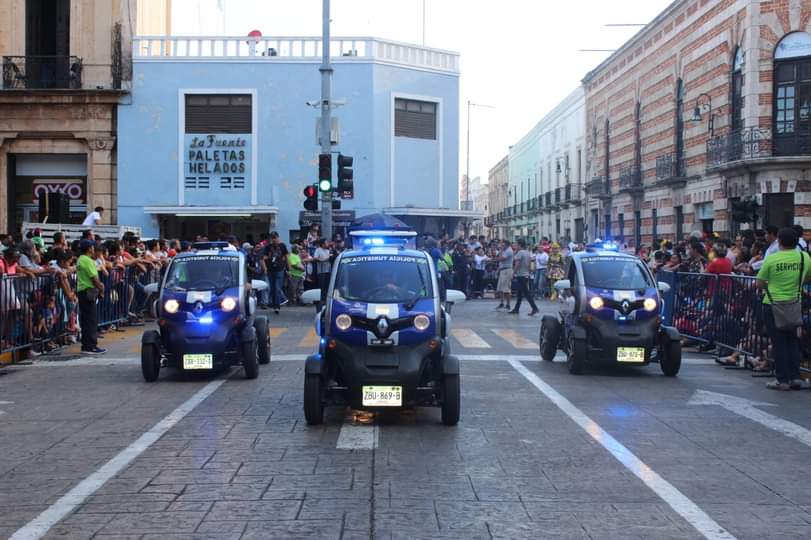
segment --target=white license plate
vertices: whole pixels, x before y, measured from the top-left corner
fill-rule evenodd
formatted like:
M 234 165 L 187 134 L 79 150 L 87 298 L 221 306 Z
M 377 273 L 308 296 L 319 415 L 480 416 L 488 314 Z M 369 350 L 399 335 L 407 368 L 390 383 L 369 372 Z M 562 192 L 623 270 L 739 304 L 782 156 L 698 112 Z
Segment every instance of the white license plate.
M 402 386 L 362 386 L 362 402 L 363 406 L 402 406 Z
M 187 370 L 208 369 L 213 369 L 213 356 L 210 354 L 185 354 L 183 357 L 183 369 Z
M 617 362 L 626 363 L 645 363 L 645 348 L 627 347 L 617 347 Z

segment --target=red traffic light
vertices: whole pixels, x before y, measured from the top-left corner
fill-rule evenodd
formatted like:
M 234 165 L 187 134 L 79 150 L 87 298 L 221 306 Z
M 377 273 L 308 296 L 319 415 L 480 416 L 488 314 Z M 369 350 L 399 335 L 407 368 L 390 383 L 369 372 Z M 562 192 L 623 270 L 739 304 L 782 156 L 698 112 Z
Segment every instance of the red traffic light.
M 316 187 L 312 185 L 309 185 L 304 188 L 304 196 L 307 198 L 312 198 L 316 197 L 317 193 L 317 191 Z

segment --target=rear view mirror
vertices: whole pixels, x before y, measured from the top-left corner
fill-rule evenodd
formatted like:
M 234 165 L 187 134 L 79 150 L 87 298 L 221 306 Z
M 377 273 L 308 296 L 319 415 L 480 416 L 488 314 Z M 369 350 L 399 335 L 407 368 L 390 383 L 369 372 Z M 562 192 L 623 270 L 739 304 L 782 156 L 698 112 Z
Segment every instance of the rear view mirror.
M 317 288 L 307 290 L 302 293 L 301 298 L 302 303 L 307 304 L 313 304 L 321 301 L 321 290 Z
M 666 294 L 671 290 L 671 286 L 668 283 L 664 282 L 658 282 L 658 289 L 662 294 Z
M 268 285 L 266 281 L 260 280 L 253 279 L 252 281 L 251 279 L 251 288 L 256 291 L 258 292 L 263 291 L 268 289 Z
M 446 301 L 450 303 L 455 303 L 464 302 L 466 299 L 466 295 L 461 291 L 453 289 L 448 289 L 446 292 Z
M 160 284 L 156 282 L 152 283 L 150 283 L 144 286 L 144 290 L 147 295 L 152 295 L 157 293 L 159 289 Z
M 554 287 L 558 292 L 560 292 L 571 288 L 571 283 L 569 280 L 565 279 L 563 280 L 559 280 L 555 282 Z

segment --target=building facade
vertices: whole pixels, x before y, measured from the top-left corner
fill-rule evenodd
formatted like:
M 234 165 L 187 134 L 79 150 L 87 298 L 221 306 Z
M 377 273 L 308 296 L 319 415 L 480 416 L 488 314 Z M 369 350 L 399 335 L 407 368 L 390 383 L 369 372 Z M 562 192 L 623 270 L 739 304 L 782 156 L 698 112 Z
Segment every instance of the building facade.
M 496 165 L 489 170 L 488 175 L 487 193 L 488 199 L 488 207 L 484 217 L 484 226 L 489 239 L 502 239 L 507 237 L 507 224 L 506 215 L 508 204 L 509 180 L 509 156 L 505 155 Z
M 136 2 L 132 0 L 4 0 L 0 5 L 0 56 L 2 60 L 2 83 L 0 93 L 0 230 L 18 231 L 24 221 L 39 221 L 39 199 L 50 193 L 61 193 L 70 203 L 63 221 L 81 222 L 88 208 L 103 206 L 107 211 L 104 222 L 117 221 L 117 192 L 116 179 L 117 157 L 116 115 L 118 104 L 127 97 L 131 79 L 131 31 L 136 15 Z
M 586 225 L 583 214 L 584 194 L 583 190 L 585 143 L 584 131 L 585 123 L 585 102 L 583 89 L 579 87 L 540 121 L 529 132 L 510 148 L 508 156 L 509 179 L 507 184 L 506 207 L 501 213 L 491 214 L 497 226 L 504 229 L 504 238 L 512 239 L 522 237 L 533 243 L 545 237 L 557 241 L 578 241 L 584 238 Z
M 275 229 L 290 238 L 321 216 L 303 213 L 304 188 L 317 182 L 317 122 L 320 110 L 306 105 L 320 98 L 320 38 L 227 38 L 135 37 L 134 42 L 134 85 L 132 102 L 119 107 L 119 129 L 121 144 L 119 204 L 122 222 L 142 226 L 145 235 L 183 236 L 229 234 L 245 236 Z M 382 212 L 395 215 L 424 232 L 453 232 L 462 219 L 470 219 L 476 213 L 459 211 L 458 174 L 458 54 L 369 38 L 345 38 L 333 41 L 333 98 L 343 104 L 334 111 L 333 150 L 354 157 L 354 200 L 344 200 L 336 221 L 340 227 L 354 215 Z
M 798 224 L 811 228 L 811 33 L 811 5 L 806 1 L 721 0 L 717 1 L 678 0 L 582 80 L 586 90 L 588 147 L 588 218 L 593 237 L 609 236 L 631 246 L 650 243 L 659 238 L 680 238 L 693 231 L 734 234 L 739 227 Z M 760 207 L 755 215 L 740 212 L 741 203 L 754 202 Z

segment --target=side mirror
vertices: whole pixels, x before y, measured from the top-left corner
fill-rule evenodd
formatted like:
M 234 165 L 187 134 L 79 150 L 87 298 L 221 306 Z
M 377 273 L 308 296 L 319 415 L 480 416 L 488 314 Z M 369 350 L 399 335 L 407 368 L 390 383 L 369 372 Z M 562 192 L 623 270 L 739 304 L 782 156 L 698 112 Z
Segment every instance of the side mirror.
M 144 286 L 144 290 L 147 295 L 151 295 L 156 294 L 159 290 L 160 284 L 156 282 L 153 282 L 148 284 Z
M 466 299 L 466 295 L 461 291 L 453 289 L 447 289 L 446 294 L 446 302 L 451 303 L 455 303 L 464 302 Z
M 252 289 L 258 292 L 263 291 L 268 289 L 268 285 L 266 281 L 253 279 L 250 283 Z
M 321 290 L 318 288 L 306 290 L 302 293 L 301 298 L 302 303 L 307 304 L 313 304 L 321 301 Z
M 571 284 L 570 280 L 566 279 L 562 280 L 559 280 L 555 282 L 554 287 L 559 294 L 563 291 L 571 288 Z
M 658 282 L 658 290 L 659 290 L 661 294 L 666 294 L 671 290 L 671 286 L 668 283 L 664 282 Z

